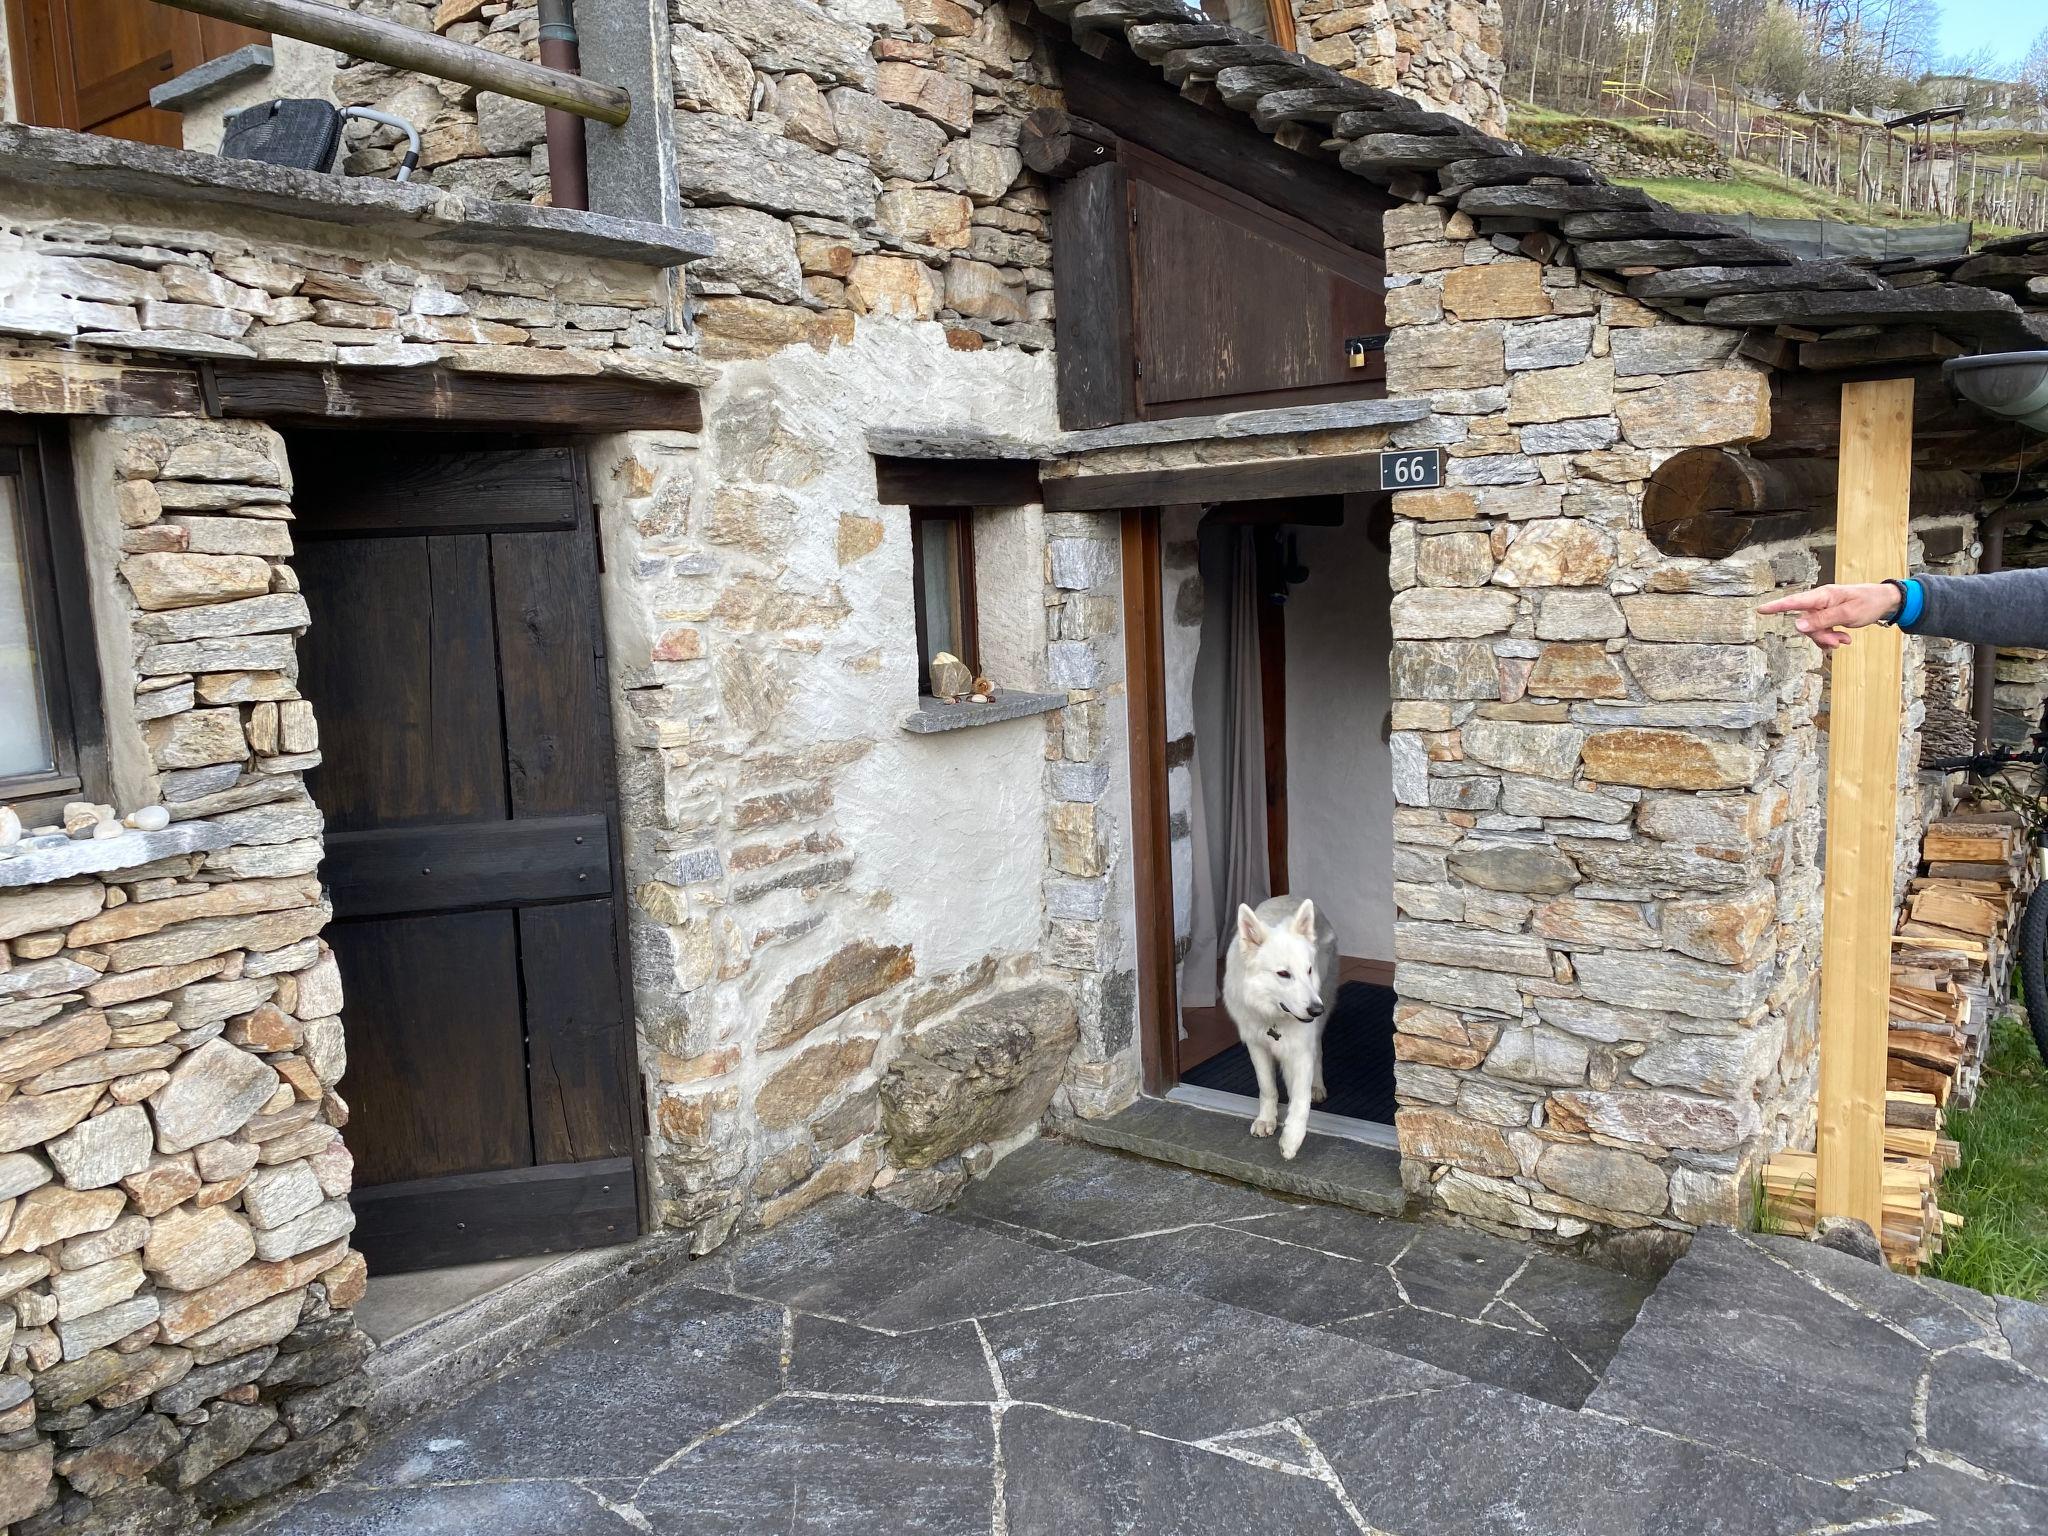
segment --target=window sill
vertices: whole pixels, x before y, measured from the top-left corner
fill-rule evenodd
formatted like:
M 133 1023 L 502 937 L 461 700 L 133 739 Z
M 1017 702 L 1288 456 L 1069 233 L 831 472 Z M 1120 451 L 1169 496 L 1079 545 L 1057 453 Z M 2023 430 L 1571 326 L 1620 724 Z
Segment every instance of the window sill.
M 26 839 L 10 848 L 0 849 L 0 889 L 18 889 L 90 874 L 104 874 L 145 865 L 175 854 L 213 850 L 233 842 L 231 830 L 203 821 L 187 821 L 155 831 L 129 830 L 109 839 L 69 839 L 54 835 Z
M 1069 697 L 1064 693 L 1003 692 L 988 703 L 963 702 L 948 704 L 930 696 L 921 696 L 918 709 L 903 719 L 901 725 L 904 730 L 918 734 L 932 734 L 988 725 L 1050 712 L 1065 707 Z

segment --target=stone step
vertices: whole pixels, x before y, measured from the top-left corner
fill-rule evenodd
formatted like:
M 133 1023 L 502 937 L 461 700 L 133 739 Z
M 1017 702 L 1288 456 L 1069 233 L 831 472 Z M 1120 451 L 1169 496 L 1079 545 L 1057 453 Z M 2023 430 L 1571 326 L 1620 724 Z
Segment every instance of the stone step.
M 1401 1183 L 1399 1154 L 1393 1150 L 1311 1131 L 1295 1159 L 1282 1159 L 1275 1140 L 1250 1138 L 1244 1118 L 1162 1099 L 1141 1099 L 1115 1115 L 1101 1119 L 1060 1118 L 1053 1125 L 1055 1135 L 1218 1176 L 1261 1189 L 1390 1217 L 1406 1213 L 1409 1199 Z

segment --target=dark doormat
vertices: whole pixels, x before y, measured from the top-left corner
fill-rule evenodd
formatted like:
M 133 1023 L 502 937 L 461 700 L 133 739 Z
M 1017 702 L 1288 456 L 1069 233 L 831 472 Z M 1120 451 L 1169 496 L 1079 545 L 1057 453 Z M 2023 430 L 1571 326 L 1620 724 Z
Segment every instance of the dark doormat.
M 1352 980 L 1340 987 L 1333 1015 L 1325 1029 L 1323 1066 L 1328 1099 L 1314 1107 L 1324 1113 L 1392 1125 L 1395 1111 L 1393 1046 L 1395 993 L 1391 988 Z M 1257 1099 L 1257 1081 L 1246 1047 L 1240 1042 L 1181 1075 L 1184 1083 Z

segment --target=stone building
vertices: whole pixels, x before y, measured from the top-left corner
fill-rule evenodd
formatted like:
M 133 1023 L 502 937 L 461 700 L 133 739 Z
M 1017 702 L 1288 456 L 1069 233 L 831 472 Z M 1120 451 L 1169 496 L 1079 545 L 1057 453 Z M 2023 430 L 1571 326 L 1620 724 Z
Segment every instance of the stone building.
M 0 1517 L 25 1532 L 178 1525 L 303 1478 L 365 1433 L 365 1275 L 631 1241 L 699 1254 L 838 1194 L 936 1205 L 1045 1127 L 1617 1258 L 1656 1258 L 1701 1222 L 1740 1222 L 1758 1161 L 1811 1135 L 1826 685 L 1810 646 L 1753 612 L 1763 595 L 1826 570 L 1840 377 L 1872 368 L 1917 379 L 1919 559 L 1967 569 L 1978 509 L 2011 486 L 2015 438 L 1946 393 L 1941 357 L 2041 344 L 2034 246 L 1892 276 L 1805 262 L 1500 139 L 1496 6 L 1392 4 L 1295 12 L 1296 53 L 1165 0 L 750 0 L 584 11 L 583 73 L 633 93 L 626 126 L 585 125 L 591 211 L 558 208 L 539 108 L 276 38 L 168 87 L 184 124 L 137 109 L 113 138 L 35 81 L 31 0 L 9 0 L 17 116 L 0 134 L 0 464 L 12 502 L 2 796 L 27 826 L 0 863 L 0 1274 L 11 1341 L 0 1397 Z M 1349 939 L 1330 1059 L 1333 1100 L 1298 1163 L 1248 1136 L 1213 998 L 1217 920 L 1260 881 L 1315 897 Z M 422 130 L 421 174 L 395 187 L 396 132 L 352 123 L 341 177 L 215 158 L 220 111 L 290 91 L 388 111 Z M 452 0 L 358 9 L 519 58 L 537 51 L 533 8 Z M 1906 686 L 1954 694 L 1968 658 L 1939 653 Z M 1941 800 L 1907 738 L 1900 780 L 1915 808 Z M 937 651 L 969 663 L 958 700 L 932 698 Z

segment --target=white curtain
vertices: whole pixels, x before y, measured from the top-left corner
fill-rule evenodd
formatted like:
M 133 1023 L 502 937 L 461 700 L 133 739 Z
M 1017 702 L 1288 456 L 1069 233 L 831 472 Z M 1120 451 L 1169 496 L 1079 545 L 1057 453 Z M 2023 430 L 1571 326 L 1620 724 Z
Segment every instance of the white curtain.
M 1271 895 L 1266 832 L 1265 737 L 1258 630 L 1260 606 L 1254 529 L 1224 524 L 1205 529 L 1199 546 L 1206 607 L 1194 681 L 1195 754 L 1191 763 L 1191 852 L 1194 875 L 1190 945 L 1180 972 L 1180 1005 L 1209 1008 L 1217 1002 L 1218 963 L 1229 943 L 1239 903 L 1255 906 Z

